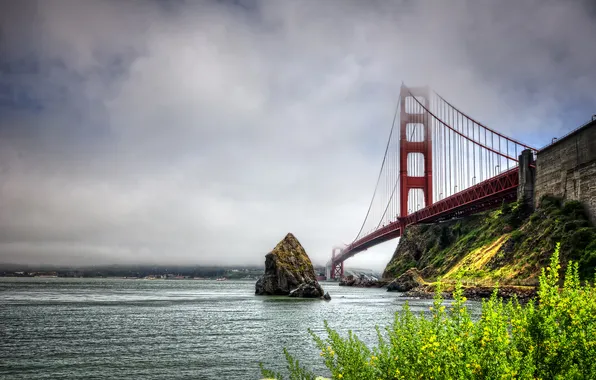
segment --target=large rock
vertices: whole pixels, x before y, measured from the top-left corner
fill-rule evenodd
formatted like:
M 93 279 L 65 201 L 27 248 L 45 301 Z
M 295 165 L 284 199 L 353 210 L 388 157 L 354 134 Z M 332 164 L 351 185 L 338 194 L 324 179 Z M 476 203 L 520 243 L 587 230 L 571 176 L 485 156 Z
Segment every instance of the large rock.
M 404 273 L 389 284 L 386 291 L 406 292 L 419 286 L 425 283 L 419 271 L 415 268 L 410 268 Z
M 265 273 L 257 282 L 255 288 L 255 294 L 260 295 L 289 295 L 294 290 L 296 290 L 294 297 L 305 297 L 318 298 L 323 296 L 323 290 L 317 281 L 315 272 L 311 261 L 304 249 L 295 237 L 289 232 L 284 239 L 277 244 L 273 251 L 267 254 L 265 258 Z

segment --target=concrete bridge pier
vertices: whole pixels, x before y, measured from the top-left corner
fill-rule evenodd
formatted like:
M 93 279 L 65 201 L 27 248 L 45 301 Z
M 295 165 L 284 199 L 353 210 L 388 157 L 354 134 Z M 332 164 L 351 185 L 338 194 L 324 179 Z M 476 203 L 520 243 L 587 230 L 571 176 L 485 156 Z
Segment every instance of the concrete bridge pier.
M 534 193 L 536 177 L 536 165 L 533 152 L 529 149 L 524 149 L 519 157 L 519 182 L 517 199 L 531 209 L 534 209 Z

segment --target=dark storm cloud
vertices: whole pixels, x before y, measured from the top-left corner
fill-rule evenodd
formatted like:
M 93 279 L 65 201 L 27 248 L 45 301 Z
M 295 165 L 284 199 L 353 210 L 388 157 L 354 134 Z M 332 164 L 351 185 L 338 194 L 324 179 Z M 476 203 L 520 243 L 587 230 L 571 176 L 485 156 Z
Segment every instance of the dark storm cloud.
M 470 114 L 497 129 L 538 147 L 589 117 L 596 102 L 596 51 L 590 48 L 596 36 L 593 11 L 580 1 L 527 1 L 522 3 L 477 1 L 435 2 L 356 1 L 186 2 L 52 1 L 2 3 L 0 14 L 0 176 L 0 260 L 65 263 L 142 262 L 257 263 L 287 231 L 294 231 L 316 263 L 326 262 L 332 245 L 350 241 L 357 230 L 369 201 L 401 81 L 411 85 L 428 84 Z M 352 258 L 353 265 L 381 267 L 394 244 Z

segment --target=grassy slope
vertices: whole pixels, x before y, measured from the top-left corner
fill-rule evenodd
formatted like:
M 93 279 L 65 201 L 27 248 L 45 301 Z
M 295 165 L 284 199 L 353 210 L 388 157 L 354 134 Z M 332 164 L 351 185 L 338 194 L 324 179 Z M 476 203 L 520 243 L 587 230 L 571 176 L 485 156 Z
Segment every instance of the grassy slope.
M 448 280 L 461 276 L 464 281 L 470 281 L 477 284 L 490 285 L 496 282 L 513 285 L 536 285 L 541 268 L 545 266 L 557 242 L 561 242 L 561 256 L 563 271 L 568 260 L 579 261 L 582 276 L 593 276 L 596 265 L 596 229 L 589 221 L 583 207 L 579 202 L 571 201 L 565 203 L 553 198 L 544 198 L 535 212 L 529 213 L 516 203 L 503 206 L 500 210 L 433 225 L 421 225 L 408 228 L 385 270 L 384 277 L 389 278 L 397 277 L 411 267 L 417 267 L 428 281 L 440 278 Z

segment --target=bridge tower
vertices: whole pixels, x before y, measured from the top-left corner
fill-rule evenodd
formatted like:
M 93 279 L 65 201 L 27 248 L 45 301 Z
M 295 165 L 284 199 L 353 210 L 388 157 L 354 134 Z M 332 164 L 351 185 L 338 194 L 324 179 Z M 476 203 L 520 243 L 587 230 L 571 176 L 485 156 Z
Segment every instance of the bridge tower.
M 343 261 L 338 263 L 335 262 L 335 259 L 336 253 L 341 253 L 341 248 L 339 247 L 334 247 L 332 250 L 332 258 L 330 263 L 331 265 L 330 277 L 328 277 L 328 278 L 340 280 L 344 273 L 344 265 Z
M 400 217 L 406 217 L 409 213 L 408 207 L 411 190 L 421 189 L 424 194 L 424 204 L 421 208 L 429 206 L 433 203 L 432 192 L 432 130 L 431 119 L 428 114 L 413 97 L 417 99 L 425 107 L 430 107 L 429 87 L 408 88 L 402 85 L 400 93 L 401 104 L 400 125 Z M 421 153 L 424 163 L 418 166 L 420 160 L 414 156 Z M 408 167 L 418 169 L 416 173 L 408 173 Z

